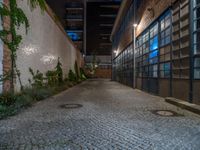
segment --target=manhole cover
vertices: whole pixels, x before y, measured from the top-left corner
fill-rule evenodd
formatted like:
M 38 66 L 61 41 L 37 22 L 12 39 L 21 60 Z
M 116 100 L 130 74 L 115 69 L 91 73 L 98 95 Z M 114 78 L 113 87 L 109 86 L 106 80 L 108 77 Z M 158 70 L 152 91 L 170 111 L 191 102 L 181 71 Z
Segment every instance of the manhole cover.
M 82 107 L 82 105 L 80 104 L 64 104 L 59 106 L 61 107 L 59 108 L 68 109 L 73 109 Z
M 152 112 L 152 113 L 160 116 L 172 117 L 175 116 L 183 116 L 173 111 L 169 110 L 155 110 L 153 111 Z

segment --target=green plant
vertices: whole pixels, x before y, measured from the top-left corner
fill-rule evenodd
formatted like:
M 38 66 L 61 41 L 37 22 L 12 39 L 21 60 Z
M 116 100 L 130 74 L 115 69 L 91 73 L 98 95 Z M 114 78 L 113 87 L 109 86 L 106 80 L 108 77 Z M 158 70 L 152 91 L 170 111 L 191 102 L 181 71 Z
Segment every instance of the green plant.
M 69 81 L 76 82 L 77 81 L 77 77 L 75 73 L 70 69 L 69 74 L 68 72 L 68 77 Z
M 80 68 L 80 76 L 81 80 L 86 80 L 87 79 L 84 71 L 83 68 Z
M 41 87 L 39 88 L 27 88 L 23 90 L 23 94 L 26 95 L 28 95 L 32 97 L 34 101 L 35 100 L 37 101 L 48 98 L 49 97 L 53 94 L 53 90 L 51 88 L 45 87 Z
M 58 61 L 54 71 L 47 71 L 46 75 L 47 83 L 47 84 L 51 86 L 55 86 L 59 84 L 62 84 L 63 82 L 63 74 L 62 65 L 60 61 L 60 58 L 58 58 Z
M 33 86 L 31 87 L 36 87 L 36 88 L 44 86 L 44 78 L 42 73 L 38 70 L 35 72 L 30 68 L 29 69 L 30 74 L 31 72 L 32 78 L 32 82 L 30 78 L 29 81 L 29 83 Z
M 12 116 L 12 115 L 16 114 L 17 110 L 15 109 L 16 108 L 11 106 L 7 107 L 9 106 L 0 105 L 0 119 L 4 118 L 8 116 Z
M 33 9 L 37 7 L 38 5 L 43 12 L 46 8 L 46 4 L 45 0 L 28 0 L 28 2 L 30 5 L 31 9 Z
M 58 60 L 55 70 L 56 68 L 56 71 L 58 79 L 59 84 L 61 84 L 63 81 L 63 76 L 62 65 L 60 61 L 60 59 L 58 56 Z
M 55 86 L 56 85 L 58 81 L 57 72 L 55 71 L 47 71 L 46 76 L 48 86 Z
M 77 80 L 80 78 L 79 69 L 77 61 L 75 61 L 74 67 L 75 73 Z
M 0 38 L 8 47 L 11 53 L 10 55 L 11 61 L 11 67 L 9 79 L 5 79 L 8 80 L 10 80 L 11 84 L 11 92 L 14 93 L 14 84 L 15 76 L 17 76 L 22 90 L 23 88 L 23 87 L 20 76 L 20 72 L 17 68 L 16 62 L 17 56 L 17 54 L 16 53 L 22 40 L 22 36 L 18 34 L 16 32 L 18 28 L 22 25 L 24 25 L 26 29 L 26 33 L 27 33 L 29 26 L 29 22 L 25 14 L 22 9 L 18 7 L 17 2 L 16 0 L 10 0 L 8 6 L 7 6 L 2 3 L 1 2 L 0 9 L 0 15 L 3 23 L 4 16 L 5 17 L 9 17 L 10 19 L 10 27 L 8 28 L 4 28 L 1 30 L 0 31 Z M 38 4 L 42 10 L 46 9 L 45 0 L 29 0 L 30 3 L 32 8 L 35 8 Z
M 16 96 L 14 94 L 10 93 L 4 93 L 0 95 L 0 103 L 1 105 L 10 106 L 14 104 L 16 100 Z
M 32 105 L 30 104 L 32 104 L 34 100 L 33 99 L 30 95 L 25 94 L 21 94 L 17 96 L 15 103 L 15 108 L 19 109 L 23 107 L 27 107 Z

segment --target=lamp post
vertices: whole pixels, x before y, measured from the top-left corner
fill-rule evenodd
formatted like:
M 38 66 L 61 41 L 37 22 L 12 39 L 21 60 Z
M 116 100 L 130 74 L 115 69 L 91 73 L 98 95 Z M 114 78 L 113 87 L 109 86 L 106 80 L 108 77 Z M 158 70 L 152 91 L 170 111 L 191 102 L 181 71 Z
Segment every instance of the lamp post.
M 133 30 L 132 28 L 133 32 L 133 87 L 135 90 L 136 86 L 136 60 L 135 56 L 136 52 L 135 54 L 136 44 L 136 30 L 138 25 L 137 24 L 133 24 Z

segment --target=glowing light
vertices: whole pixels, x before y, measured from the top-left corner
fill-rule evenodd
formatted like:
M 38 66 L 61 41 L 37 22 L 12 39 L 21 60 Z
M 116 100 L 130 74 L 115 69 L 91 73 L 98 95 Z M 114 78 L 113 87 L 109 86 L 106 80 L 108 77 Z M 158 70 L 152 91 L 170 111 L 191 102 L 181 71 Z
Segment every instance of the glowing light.
M 48 55 L 43 56 L 40 60 L 45 64 L 51 64 L 58 58 L 53 55 L 49 53 L 48 54 Z
M 138 27 L 138 24 L 133 24 L 133 27 L 136 27 L 134 28 Z
M 28 45 L 30 46 L 24 46 L 26 47 L 22 48 L 22 50 L 24 54 L 29 56 L 30 55 L 34 54 L 38 52 L 38 49 L 32 45 Z
M 117 54 L 117 50 L 114 50 L 114 54 Z

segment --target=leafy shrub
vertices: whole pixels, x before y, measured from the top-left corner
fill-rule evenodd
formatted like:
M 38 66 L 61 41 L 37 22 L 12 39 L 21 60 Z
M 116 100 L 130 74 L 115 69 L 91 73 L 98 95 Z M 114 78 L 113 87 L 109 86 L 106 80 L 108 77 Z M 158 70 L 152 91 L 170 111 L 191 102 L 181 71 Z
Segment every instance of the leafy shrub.
M 19 94 L 21 95 L 17 96 L 15 104 L 15 107 L 19 109 L 19 108 L 24 107 L 32 106 L 30 105 L 32 104 L 34 100 L 33 99 L 30 95 L 23 94 Z
M 57 72 L 55 71 L 47 71 L 46 75 L 47 83 L 49 86 L 54 86 L 58 83 L 58 79 Z
M 23 91 L 24 94 L 27 95 L 31 96 L 33 99 L 33 100 L 37 100 L 37 101 L 48 98 L 49 97 L 53 94 L 53 92 L 51 88 L 47 88 L 43 87 L 45 88 L 31 88 L 33 89 L 28 88 Z
M 75 73 L 70 69 L 69 74 L 68 72 L 68 77 L 69 81 L 76 82 L 77 81 L 77 77 Z
M 7 106 L 3 105 L 0 105 L 0 113 L 3 113 L 7 111 Z
M 60 59 L 58 56 L 58 60 L 56 68 L 55 67 L 57 75 L 59 84 L 61 84 L 63 81 L 63 76 L 62 65 L 60 61 Z
M 86 80 L 87 79 L 84 71 L 83 68 L 80 68 L 80 76 L 81 80 Z
M 79 69 L 77 61 L 75 61 L 74 68 L 77 81 L 80 77 L 79 70 Z
M 30 78 L 29 80 L 30 84 L 34 87 L 38 87 L 36 88 L 41 87 L 44 85 L 44 78 L 42 73 L 38 70 L 35 72 L 30 68 L 29 69 L 30 74 L 31 72 L 32 78 L 32 82 Z
M 16 114 L 17 110 L 13 107 L 9 106 L 0 105 L 0 119 L 4 118 L 8 116 L 10 116 Z
M 47 71 L 46 76 L 47 81 L 47 85 L 53 86 L 57 86 L 58 84 L 62 84 L 63 82 L 63 74 L 62 65 L 59 59 L 61 58 L 58 58 L 58 60 L 57 64 L 55 68 L 56 69 L 52 71 L 48 70 L 50 71 Z
M 14 104 L 16 100 L 16 96 L 11 93 L 4 93 L 0 95 L 0 103 L 1 105 L 10 106 Z

